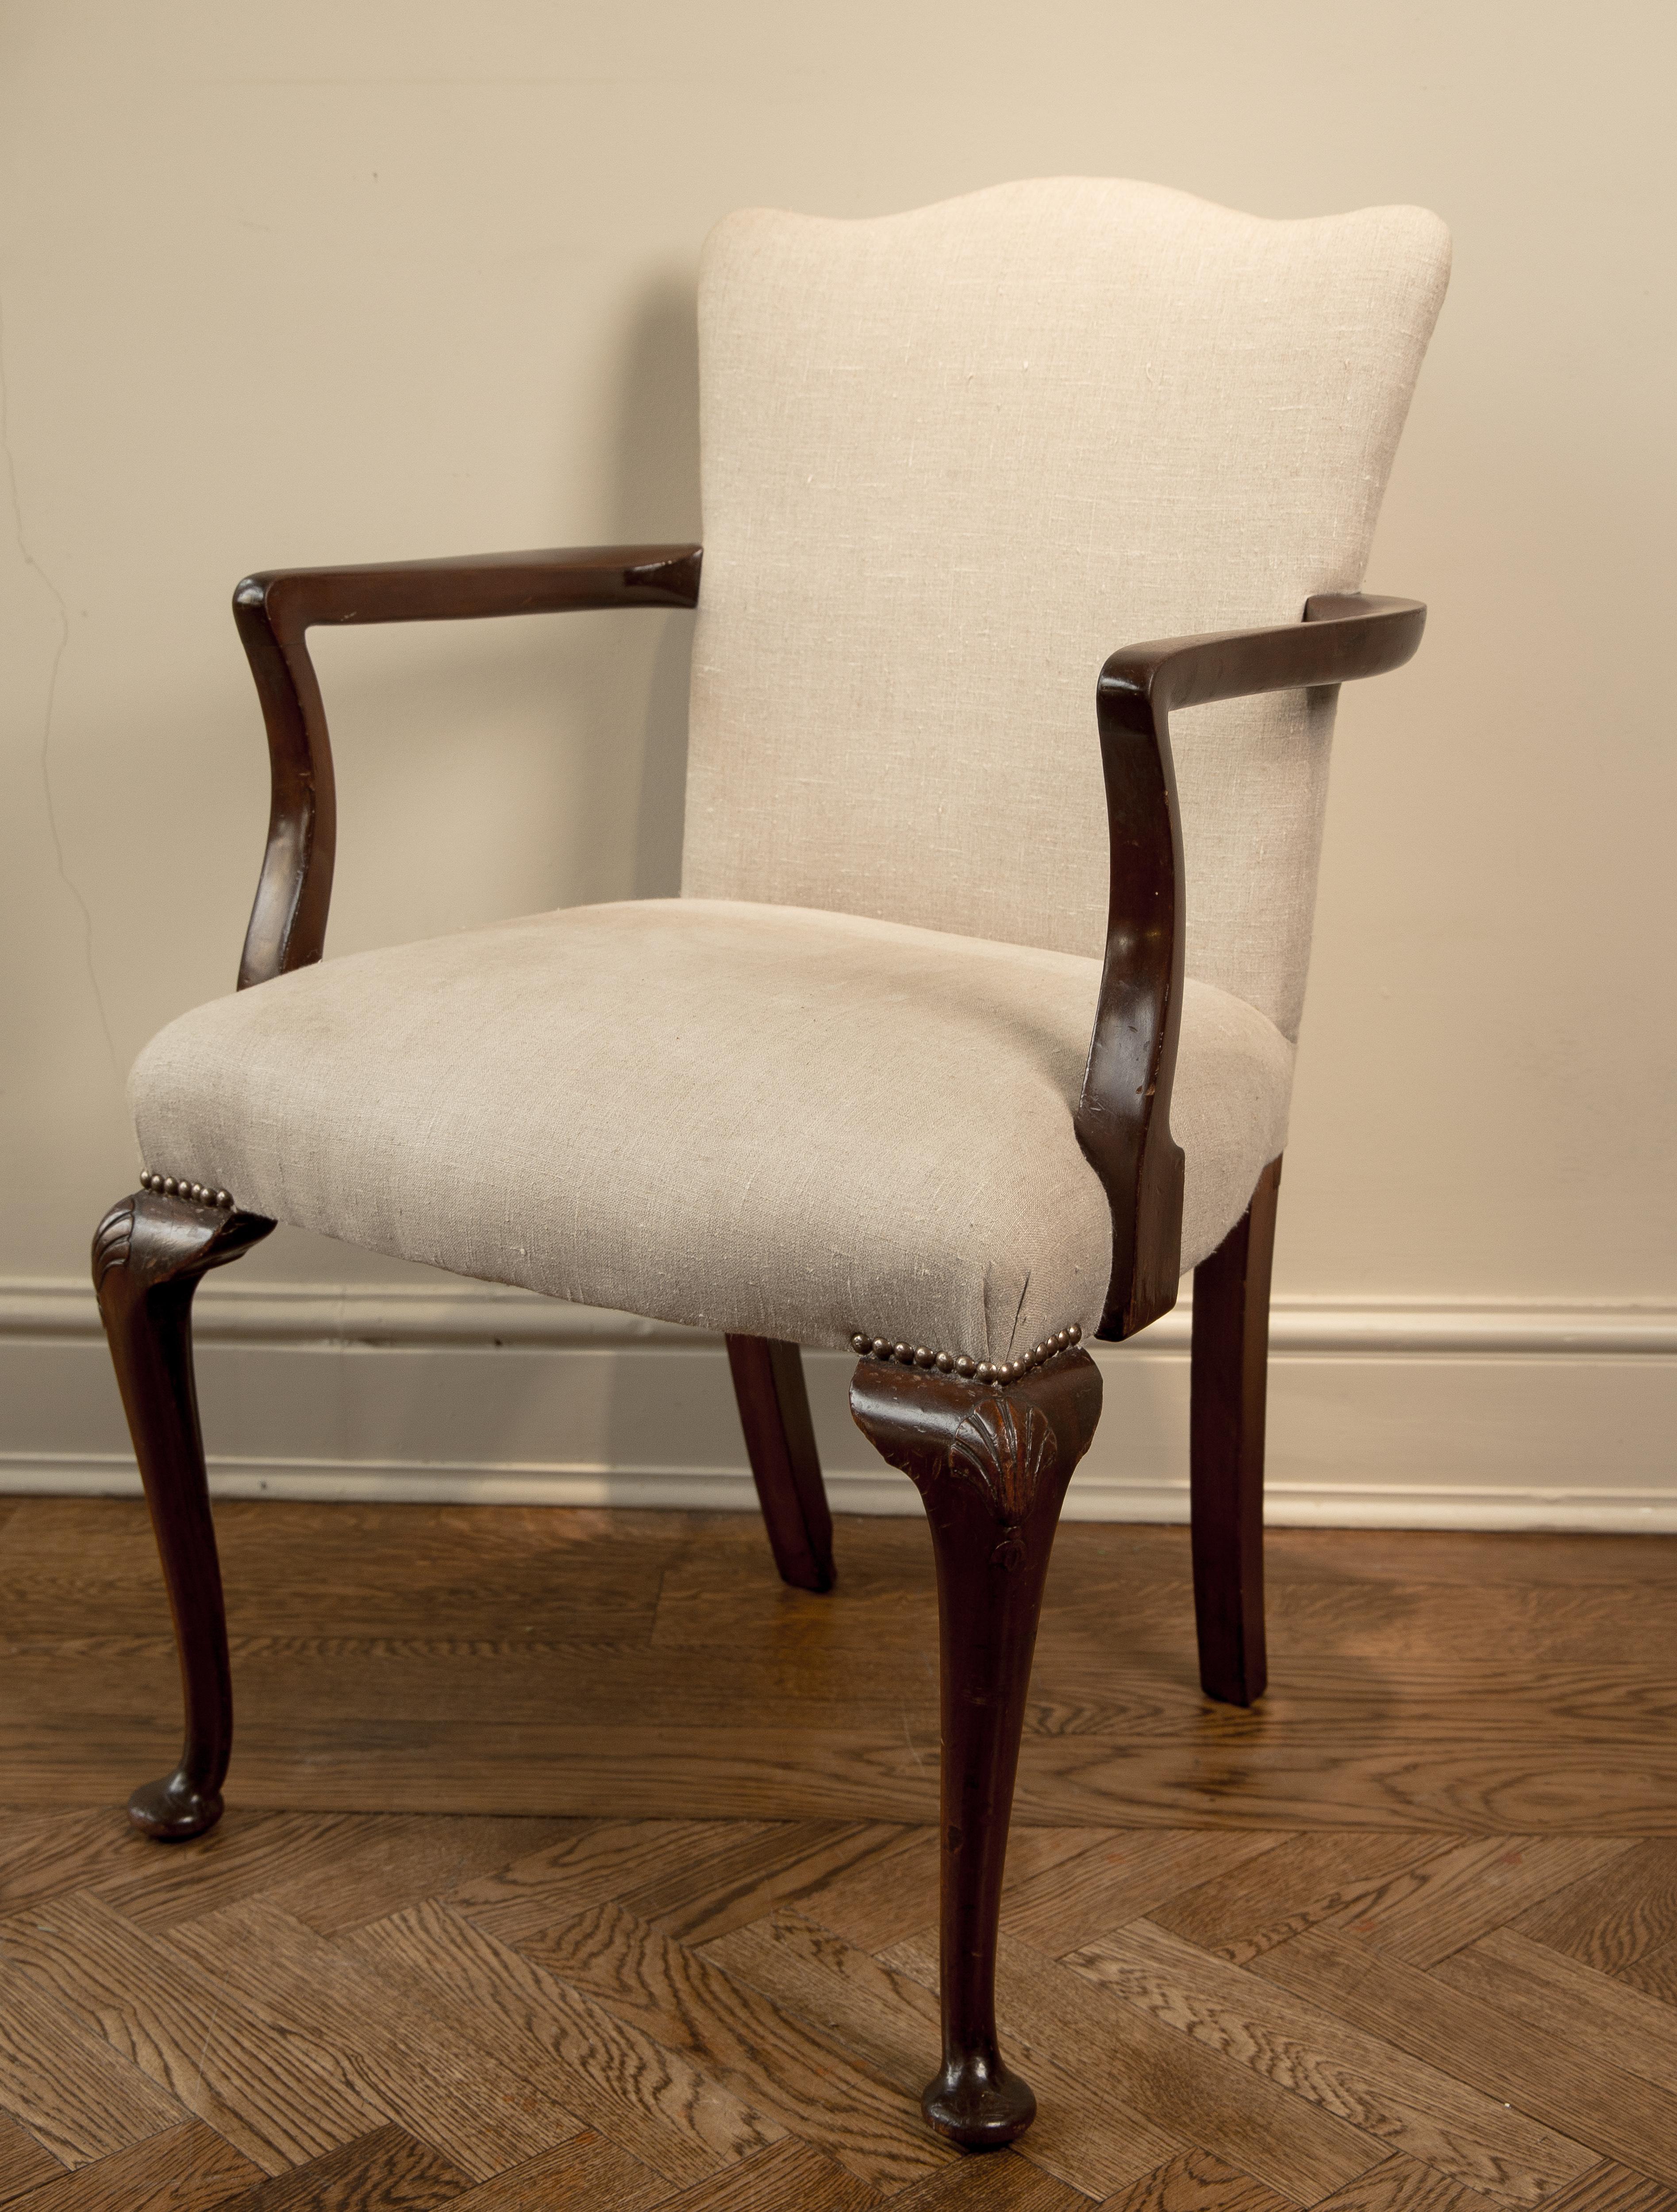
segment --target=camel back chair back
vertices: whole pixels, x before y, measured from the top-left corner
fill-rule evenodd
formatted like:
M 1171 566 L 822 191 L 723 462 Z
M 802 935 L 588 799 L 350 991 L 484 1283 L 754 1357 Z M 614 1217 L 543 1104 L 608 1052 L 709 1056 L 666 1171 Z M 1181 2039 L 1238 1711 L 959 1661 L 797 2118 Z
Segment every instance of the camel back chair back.
M 705 564 L 695 646 L 684 892 L 823 908 L 1098 957 L 1104 943 L 1109 854 L 1093 706 L 1096 676 L 1115 647 L 1143 638 L 1297 622 L 1309 594 L 1358 588 L 1394 452 L 1448 275 L 1448 233 L 1432 214 L 1401 206 L 1310 221 L 1266 221 L 1139 182 L 1055 179 L 1003 185 L 913 213 L 851 222 L 750 210 L 723 221 L 707 246 L 700 292 Z M 1172 725 L 1187 863 L 1187 973 L 1238 995 L 1294 1037 L 1303 1003 L 1334 697 L 1329 691 L 1269 694 L 1183 712 Z

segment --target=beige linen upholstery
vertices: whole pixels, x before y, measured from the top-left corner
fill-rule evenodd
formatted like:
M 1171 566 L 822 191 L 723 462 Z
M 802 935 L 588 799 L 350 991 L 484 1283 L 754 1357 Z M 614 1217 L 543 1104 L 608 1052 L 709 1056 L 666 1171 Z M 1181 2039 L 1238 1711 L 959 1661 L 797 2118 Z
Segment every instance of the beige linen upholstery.
M 1004 186 L 914 213 L 856 222 L 750 211 L 721 223 L 706 249 L 701 300 L 705 563 L 695 647 L 684 897 L 555 914 L 307 969 L 197 1010 L 153 1041 L 132 1079 L 142 1152 L 151 1170 L 229 1189 L 239 1206 L 410 1260 L 676 1321 L 832 1346 L 858 1330 L 995 1359 L 1103 1309 L 1111 1217 L 1071 1124 L 1095 1006 L 1109 866 L 1093 686 L 1112 650 L 1149 636 L 1296 621 L 1309 592 L 1358 586 L 1400 427 L 1447 275 L 1447 237 L 1435 216 L 1402 207 L 1308 222 L 1266 222 L 1145 184 L 1059 179 Z M 1174 728 L 1185 845 L 1188 985 L 1170 1127 L 1187 1155 L 1186 1267 L 1221 1241 L 1282 1141 L 1310 933 L 1333 696 L 1289 694 L 1186 713 Z
M 848 911 L 1092 956 L 1102 950 L 1109 861 L 1092 703 L 1097 672 L 1115 647 L 1150 637 L 1297 620 L 1310 592 L 1358 588 L 1393 453 L 1448 274 L 1448 235 L 1436 216 L 1400 206 L 1310 221 L 1268 222 L 1144 183 L 1061 179 L 1006 185 L 912 213 L 856 222 L 747 210 L 721 222 L 706 247 L 701 292 L 704 572 L 695 645 L 685 890 Z M 1173 732 L 1187 852 L 1187 972 L 1246 1000 L 1295 1036 L 1303 1000 L 1334 697 L 1293 693 L 1216 705 L 1178 716 Z
M 1075 1320 L 1091 1330 L 1099 1316 L 1111 1256 L 1109 1205 L 1072 1129 L 1099 978 L 1094 961 L 836 914 L 684 898 L 566 910 L 312 967 L 198 1008 L 160 1033 L 137 1062 L 131 1087 L 143 1157 L 151 1170 L 228 1189 L 241 1206 L 393 1255 L 571 1298 L 711 1327 L 834 1346 L 857 1330 L 999 1359 Z M 1172 1126 L 1187 1154 L 1186 1265 L 1219 1242 L 1283 1139 L 1292 1049 L 1261 1014 L 1212 987 L 1190 983 L 1187 992 Z

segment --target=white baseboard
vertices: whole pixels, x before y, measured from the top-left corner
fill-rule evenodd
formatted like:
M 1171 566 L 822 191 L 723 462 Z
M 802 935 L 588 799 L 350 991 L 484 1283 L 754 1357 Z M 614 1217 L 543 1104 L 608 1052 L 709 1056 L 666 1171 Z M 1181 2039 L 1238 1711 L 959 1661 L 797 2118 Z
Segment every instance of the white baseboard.
M 270 1286 L 211 1277 L 197 1300 L 198 1368 L 214 1486 L 219 1496 L 746 1508 L 754 1504 L 720 1339 L 481 1285 Z M 1268 1518 L 1285 1525 L 1677 1531 L 1677 1306 L 1295 1298 L 1277 1302 L 1272 1325 Z M 89 1291 L 77 1282 L 0 1283 L 0 1491 L 128 1495 L 138 1488 Z M 1108 1384 L 1105 1417 L 1066 1504 L 1069 1518 L 1170 1521 L 1187 1518 L 1188 1313 L 1182 1309 L 1128 1346 L 1097 1351 Z M 818 1440 L 835 1510 L 918 1512 L 913 1488 L 876 1460 L 847 1417 L 848 1357 L 820 1352 L 806 1358 Z

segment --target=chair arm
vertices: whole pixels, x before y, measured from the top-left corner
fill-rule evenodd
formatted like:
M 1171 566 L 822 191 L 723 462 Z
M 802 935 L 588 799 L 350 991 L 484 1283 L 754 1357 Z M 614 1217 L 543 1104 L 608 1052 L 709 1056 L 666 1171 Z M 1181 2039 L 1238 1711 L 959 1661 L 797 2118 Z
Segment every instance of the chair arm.
M 268 840 L 238 977 L 240 989 L 320 959 L 324 945 L 335 853 L 335 797 L 330 742 L 323 701 L 304 635 L 314 626 L 468 618 L 625 606 L 694 607 L 698 597 L 702 549 L 685 544 L 568 549 L 371 565 L 271 571 L 246 577 L 234 590 L 233 611 L 262 704 L 270 752 L 271 794 Z
M 1115 653 L 1103 668 L 1096 696 L 1111 842 L 1109 908 L 1102 985 L 1075 1127 L 1083 1148 L 1105 1187 L 1113 1217 L 1113 1267 L 1098 1335 L 1111 1340 L 1130 1336 L 1174 1306 L 1180 1276 L 1183 1155 L 1170 1134 L 1169 1109 L 1180 1024 L 1184 953 L 1182 849 L 1169 731 L 1170 710 L 1267 690 L 1331 685 L 1401 666 L 1419 647 L 1426 610 L 1413 601 L 1337 593 L 1312 596 L 1298 625 L 1145 642 Z

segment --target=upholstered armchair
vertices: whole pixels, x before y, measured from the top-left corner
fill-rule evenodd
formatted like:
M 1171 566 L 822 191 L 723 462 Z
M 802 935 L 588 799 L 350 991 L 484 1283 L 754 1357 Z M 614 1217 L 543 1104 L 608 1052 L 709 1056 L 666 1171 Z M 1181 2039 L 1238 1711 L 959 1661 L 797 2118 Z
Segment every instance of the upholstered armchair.
M 1413 208 L 1272 222 L 1135 183 L 1060 180 L 1006 185 L 902 216 L 844 222 L 752 210 L 724 221 L 705 250 L 701 295 L 704 550 L 638 545 L 253 575 L 234 607 L 263 704 L 273 770 L 269 838 L 235 994 L 185 1014 L 150 1042 L 131 1079 L 143 1173 L 96 1231 L 94 1269 L 179 1633 L 187 1722 L 180 1765 L 133 1796 L 135 1825 L 161 1839 L 198 1834 L 219 1817 L 232 1730 L 228 1656 L 191 1370 L 189 1309 L 197 1281 L 284 1222 L 464 1274 L 721 1332 L 775 1559 L 789 1583 L 829 1589 L 834 1559 L 798 1347 L 849 1347 L 856 1422 L 922 1493 L 934 1541 L 941 1619 L 943 2066 L 923 2100 L 932 2124 L 969 2146 L 1006 2142 L 1030 2124 L 1035 2099 L 997 2051 L 993 2000 L 996 1924 L 1024 1702 L 1049 1553 L 1065 1490 L 1101 1411 L 1090 1339 L 1127 1340 L 1169 1310 L 1194 1269 L 1191 1455 L 1194 1586 L 1205 1690 L 1241 1705 L 1262 1691 L 1261 1482 L 1269 1266 L 1338 684 L 1399 665 L 1419 642 L 1422 608 L 1357 594 L 1393 452 L 1447 276 L 1443 228 Z M 332 758 L 306 636 L 311 627 L 646 606 L 696 608 L 683 895 L 547 913 L 337 961 L 323 960 L 333 863 Z

